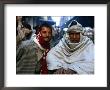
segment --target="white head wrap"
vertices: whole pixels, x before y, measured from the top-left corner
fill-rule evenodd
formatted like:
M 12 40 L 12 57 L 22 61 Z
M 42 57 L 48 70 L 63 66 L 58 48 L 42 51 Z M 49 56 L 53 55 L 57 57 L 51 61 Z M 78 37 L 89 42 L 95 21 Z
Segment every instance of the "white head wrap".
M 83 28 L 81 24 L 76 21 L 74 21 L 78 23 L 77 24 L 72 26 L 69 28 L 68 28 L 67 32 L 64 36 L 64 38 L 63 36 L 64 40 L 70 49 L 75 49 L 78 45 L 79 47 L 82 42 L 83 42 L 84 36 L 82 35 L 83 31 Z M 69 38 L 69 35 L 68 35 L 70 31 L 80 32 L 80 41 L 77 43 L 72 43 Z
M 74 20 L 77 24 L 72 26 L 68 28 L 67 33 L 71 32 L 69 31 L 74 31 L 78 32 L 83 33 L 83 29 L 82 25 L 75 20 Z

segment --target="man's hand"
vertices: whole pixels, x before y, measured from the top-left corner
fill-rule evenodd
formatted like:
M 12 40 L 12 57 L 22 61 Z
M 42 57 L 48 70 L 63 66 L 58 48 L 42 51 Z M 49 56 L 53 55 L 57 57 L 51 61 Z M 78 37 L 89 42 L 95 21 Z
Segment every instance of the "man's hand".
M 64 73 L 64 69 L 62 68 L 59 69 L 55 71 L 57 72 L 54 72 L 54 74 L 63 74 Z
M 67 69 L 66 72 L 66 74 L 76 74 L 78 73 L 70 69 Z
M 65 70 L 64 68 L 61 68 L 57 70 L 56 71 L 54 74 L 76 74 L 76 72 L 70 69 Z

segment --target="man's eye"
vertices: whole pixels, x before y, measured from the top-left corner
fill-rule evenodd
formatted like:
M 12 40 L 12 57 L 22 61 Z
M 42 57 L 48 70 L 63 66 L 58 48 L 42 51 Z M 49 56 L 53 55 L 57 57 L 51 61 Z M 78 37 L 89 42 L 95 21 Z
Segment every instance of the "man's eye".
M 75 34 L 79 34 L 81 33 L 77 33 Z
M 44 33 L 46 33 L 46 31 L 41 32 Z
M 79 33 L 71 33 L 69 34 L 80 35 L 80 33 Z

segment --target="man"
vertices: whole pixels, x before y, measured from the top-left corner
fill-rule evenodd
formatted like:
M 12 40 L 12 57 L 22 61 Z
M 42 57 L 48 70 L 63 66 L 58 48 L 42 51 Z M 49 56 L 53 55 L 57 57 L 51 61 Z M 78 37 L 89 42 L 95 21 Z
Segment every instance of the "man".
M 46 60 L 46 55 L 50 48 L 50 43 L 49 43 L 51 39 L 52 35 L 52 27 L 45 23 L 46 24 L 42 24 L 37 31 L 37 34 L 35 38 L 33 39 L 35 40 L 28 39 L 30 40 L 24 40 L 26 41 L 22 42 L 21 46 L 17 51 L 17 73 L 20 74 L 48 74 L 48 72 Z
M 16 51 L 16 73 L 19 74 L 33 74 L 35 71 L 37 60 L 36 53 L 35 55 L 36 51 L 36 48 L 34 42 L 30 39 L 32 34 L 31 26 L 29 24 L 25 23 L 23 23 L 23 28 L 22 26 L 20 33 L 21 31 L 23 36 L 24 36 L 18 45 L 17 44 Z
M 51 73 L 58 74 L 93 74 L 94 72 L 94 45 L 90 39 L 82 34 L 83 33 L 83 29 L 82 25 L 77 22 L 77 24 L 72 26 L 68 29 L 66 33 L 57 45 L 50 50 L 47 55 L 47 60 L 48 68 Z
M 50 41 L 52 37 L 52 27 L 46 23 L 45 23 L 41 25 L 38 29 L 36 33 L 38 35 L 34 38 L 34 42 L 36 43 L 37 46 L 36 49 L 36 54 L 38 58 L 37 58 L 39 63 L 37 67 L 36 68 L 36 73 L 47 74 L 48 74 L 48 72 L 46 60 L 46 56 L 51 47 L 50 45 Z

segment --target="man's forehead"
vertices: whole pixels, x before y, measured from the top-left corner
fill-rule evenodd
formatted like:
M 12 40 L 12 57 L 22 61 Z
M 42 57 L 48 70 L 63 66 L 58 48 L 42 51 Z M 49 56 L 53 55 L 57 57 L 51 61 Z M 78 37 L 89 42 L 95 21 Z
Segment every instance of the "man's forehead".
M 49 29 L 52 30 L 48 27 L 43 26 L 42 28 L 43 30 L 45 29 Z
M 72 33 L 80 34 L 80 32 L 74 31 L 70 31 L 67 33 L 71 34 L 69 33 L 73 34 Z

